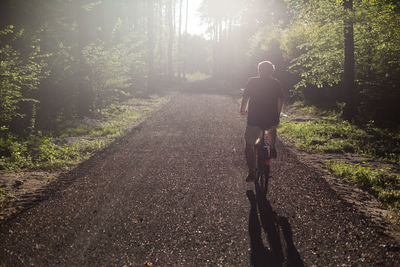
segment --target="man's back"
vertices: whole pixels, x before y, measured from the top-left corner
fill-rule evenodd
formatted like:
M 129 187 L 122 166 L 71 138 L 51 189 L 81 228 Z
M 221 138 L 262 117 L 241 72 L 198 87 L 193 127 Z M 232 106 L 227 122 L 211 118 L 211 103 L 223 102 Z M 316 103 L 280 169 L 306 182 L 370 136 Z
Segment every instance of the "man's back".
M 245 89 L 244 95 L 249 97 L 248 112 L 248 124 L 253 126 L 257 126 L 261 128 L 268 128 L 273 125 L 276 125 L 279 121 L 279 116 L 277 107 L 278 99 L 282 97 L 282 93 L 279 82 L 275 79 L 269 78 L 251 77 L 248 82 Z

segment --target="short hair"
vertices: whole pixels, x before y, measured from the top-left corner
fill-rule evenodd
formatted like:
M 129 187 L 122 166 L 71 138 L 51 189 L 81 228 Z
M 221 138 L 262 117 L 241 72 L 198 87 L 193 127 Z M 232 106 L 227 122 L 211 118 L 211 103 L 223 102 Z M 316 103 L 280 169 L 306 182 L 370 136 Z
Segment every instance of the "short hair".
M 271 74 L 275 71 L 275 66 L 271 63 L 273 62 L 267 61 L 263 61 L 258 64 L 258 71 L 260 76 L 266 75 L 270 75 Z

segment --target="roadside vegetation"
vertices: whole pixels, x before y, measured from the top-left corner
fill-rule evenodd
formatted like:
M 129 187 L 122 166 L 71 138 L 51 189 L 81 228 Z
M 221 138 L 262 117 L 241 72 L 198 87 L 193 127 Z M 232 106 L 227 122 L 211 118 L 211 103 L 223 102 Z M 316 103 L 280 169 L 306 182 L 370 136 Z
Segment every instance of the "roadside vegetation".
M 184 80 L 187 73 L 198 73 L 192 77 L 202 78 L 201 72 L 208 72 L 208 50 L 211 42 L 200 37 L 189 35 L 183 26 L 187 17 L 182 1 L 104 1 L 52 1 L 40 0 L 28 2 L 19 0 L 7 1 L 0 1 L 0 190 L 0 202 L 5 203 L 5 199 L 13 198 L 13 192 L 32 189 L 34 179 L 27 174 L 35 172 L 44 173 L 42 181 L 47 181 L 52 174 L 77 164 L 125 133 L 138 120 L 166 101 L 171 89 Z M 165 97 L 151 97 L 157 95 Z
M 323 153 L 338 154 L 338 159 L 343 154 L 347 153 L 353 156 L 359 156 L 382 162 L 396 165 L 400 164 L 400 155 L 399 151 L 400 143 L 400 132 L 393 129 L 386 129 L 377 127 L 372 120 L 364 127 L 357 126 L 340 118 L 340 111 L 318 108 L 312 105 L 306 105 L 301 102 L 295 102 L 292 106 L 316 117 L 305 121 L 295 120 L 283 121 L 280 126 L 279 131 L 283 138 L 295 145 L 299 149 L 311 153 Z M 327 161 L 326 166 L 330 172 L 344 179 L 353 183 L 377 197 L 377 199 L 391 208 L 398 211 L 400 210 L 400 177 L 389 168 L 384 168 L 376 169 L 366 162 L 360 163 L 354 163 L 340 159 L 332 161 Z
M 78 162 L 92 151 L 102 147 L 111 139 L 120 136 L 130 121 L 137 119 L 154 106 L 150 95 L 166 95 L 174 87 L 187 78 L 202 79 L 202 72 L 208 72 L 208 49 L 211 42 L 203 38 L 190 35 L 183 26 L 188 20 L 182 1 L 108 1 L 59 1 L 51 2 L 43 0 L 34 1 L 28 4 L 24 1 L 1 1 L 0 8 L 0 171 L 16 171 L 28 169 L 52 169 Z M 120 108 L 128 99 L 132 99 L 132 109 L 124 110 Z M 150 100 L 140 109 L 133 108 L 137 104 L 142 104 L 139 98 Z
M 196 73 L 191 73 L 186 75 L 187 82 L 188 81 L 196 81 L 210 79 L 211 77 L 211 75 L 203 73 L 204 72 L 194 72 Z
M 93 114 L 93 116 L 61 124 L 53 131 L 46 134 L 39 132 L 28 137 L 23 141 L 12 136 L 7 139 L 0 138 L 0 149 L 8 153 L 0 157 L 0 170 L 8 172 L 40 170 L 51 171 L 60 168 L 64 169 L 81 161 L 89 157 L 92 153 L 101 149 L 114 140 L 122 135 L 131 128 L 132 124 L 168 100 L 169 96 L 142 99 L 134 98 L 119 105 L 114 104 Z
M 373 169 L 365 162 L 357 164 L 353 164 L 347 163 L 341 160 L 334 161 L 327 161 L 326 165 L 330 171 L 334 174 L 355 184 L 361 188 L 369 192 L 376 197 L 380 201 L 398 212 L 400 211 L 400 180 L 398 175 L 390 173 L 390 169 Z
M 45 184 L 49 182 L 61 171 L 69 170 L 72 167 L 87 159 L 96 152 L 102 149 L 115 140 L 126 133 L 143 118 L 164 104 L 172 97 L 173 93 L 164 96 L 154 96 L 146 98 L 134 98 L 124 101 L 119 104 L 111 104 L 109 107 L 93 112 L 92 115 L 60 123 L 52 130 L 45 133 L 39 131 L 25 138 L 18 137 L 11 135 L 6 138 L 0 137 L 0 149 L 1 153 L 0 162 L 0 173 L 14 177 L 13 174 L 23 175 L 27 173 L 38 172 L 46 173 L 44 183 Z M 19 186 L 20 180 L 16 180 L 13 185 L 14 189 L 6 186 L 0 189 L 0 210 L 4 208 L 12 202 L 16 197 L 14 192 Z M 0 216 L 0 221 L 4 219 L 4 216 Z
M 287 121 L 282 123 L 279 131 L 296 144 L 296 147 L 304 151 L 310 152 L 329 153 L 354 153 L 358 155 L 363 156 L 380 159 L 391 163 L 400 164 L 400 132 L 392 130 L 380 128 L 376 126 L 372 120 L 364 127 L 360 127 L 340 119 L 340 112 L 333 110 L 323 110 L 313 106 L 304 106 L 299 102 L 295 102 L 294 107 L 299 108 L 303 111 L 319 116 L 321 120 L 295 121 Z

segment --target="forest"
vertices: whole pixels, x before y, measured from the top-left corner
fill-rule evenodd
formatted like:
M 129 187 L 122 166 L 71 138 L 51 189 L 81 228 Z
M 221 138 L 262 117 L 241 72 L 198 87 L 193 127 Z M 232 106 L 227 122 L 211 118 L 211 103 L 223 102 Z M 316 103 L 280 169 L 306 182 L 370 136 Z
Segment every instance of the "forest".
M 367 0 L 202 0 L 196 12 L 207 29 L 203 35 L 188 33 L 188 24 L 193 23 L 188 11 L 194 0 L 77 0 L 73 1 L 55 0 L 3 0 L 0 6 L 0 170 L 12 170 L 38 168 L 55 157 L 74 158 L 78 152 L 55 140 L 69 128 L 69 123 L 79 118 L 94 117 L 104 111 L 132 98 L 147 98 L 153 95 L 165 95 L 173 88 L 190 81 L 189 76 L 198 73 L 213 80 L 225 80 L 233 92 L 243 87 L 248 77 L 256 74 L 257 62 L 270 59 L 276 66 L 276 78 L 280 80 L 289 104 L 297 101 L 322 108 L 334 110 L 344 119 L 361 127 L 375 126 L 398 133 L 400 113 L 398 105 L 400 101 L 400 5 L 397 1 Z
M 400 266 L 400 0 L 0 0 L 0 266 Z M 268 71 L 258 73 L 259 62 L 269 61 Z M 271 124 L 261 122 L 270 114 Z

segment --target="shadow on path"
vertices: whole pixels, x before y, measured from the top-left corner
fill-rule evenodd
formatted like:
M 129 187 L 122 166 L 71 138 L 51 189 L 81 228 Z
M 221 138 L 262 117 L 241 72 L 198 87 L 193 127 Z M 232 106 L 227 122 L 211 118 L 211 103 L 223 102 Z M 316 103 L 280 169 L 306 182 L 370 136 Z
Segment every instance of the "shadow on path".
M 251 266 L 304 266 L 299 254 L 293 243 L 291 226 L 286 218 L 277 215 L 273 210 L 265 195 L 263 194 L 254 194 L 253 190 L 248 190 L 246 193 L 251 205 L 249 217 L 249 232 L 251 244 Z M 269 244 L 269 248 L 263 245 L 262 234 L 261 228 L 263 229 L 266 235 Z

